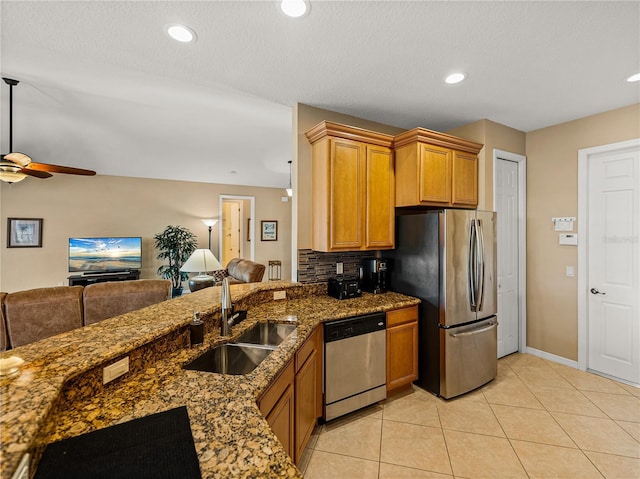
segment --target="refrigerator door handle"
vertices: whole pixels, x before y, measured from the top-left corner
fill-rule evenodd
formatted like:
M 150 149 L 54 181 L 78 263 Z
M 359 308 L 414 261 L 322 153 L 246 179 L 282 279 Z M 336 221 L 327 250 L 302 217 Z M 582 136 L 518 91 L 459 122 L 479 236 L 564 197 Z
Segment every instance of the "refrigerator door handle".
M 497 321 L 491 321 L 488 325 L 488 326 L 480 329 L 474 330 L 469 331 L 461 333 L 454 333 L 450 332 L 449 334 L 450 336 L 455 338 L 460 337 L 470 336 L 476 334 L 482 333 L 488 331 L 497 326 Z
M 475 220 L 471 220 L 469 231 L 468 258 L 468 287 L 470 306 L 471 311 L 476 311 L 476 286 L 475 282 L 476 272 L 476 248 L 475 225 Z
M 485 264 L 485 250 L 484 237 L 483 226 L 481 220 L 477 220 L 476 223 L 478 230 L 478 248 L 479 252 L 478 257 L 478 265 L 479 263 L 478 272 L 478 278 L 477 309 L 482 311 L 482 307 L 484 298 L 484 286 Z

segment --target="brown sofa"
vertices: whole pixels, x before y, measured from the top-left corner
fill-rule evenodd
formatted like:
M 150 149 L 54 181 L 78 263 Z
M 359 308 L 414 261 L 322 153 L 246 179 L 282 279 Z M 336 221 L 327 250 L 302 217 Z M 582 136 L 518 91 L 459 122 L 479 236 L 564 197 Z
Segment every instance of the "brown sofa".
M 7 293 L 0 292 L 0 351 L 6 351 L 9 347 L 8 336 L 6 328 L 6 322 L 4 312 L 4 304 Z
M 265 269 L 265 265 L 248 260 L 238 258 L 234 258 L 229 261 L 226 268 L 227 275 L 229 276 L 229 280 L 230 284 L 261 282 L 264 275 Z
M 80 327 L 151 305 L 171 298 L 171 282 L 167 280 L 134 280 L 130 281 L 97 283 L 85 287 L 79 286 L 67 286 L 35 289 L 12 293 L 0 293 L 0 350 L 4 350 L 33 342 Z
M 20 346 L 68 331 L 83 325 L 82 286 L 59 286 L 61 287 L 41 288 L 7 294 L 5 299 L 4 312 L 7 325 L 9 341 L 12 347 Z
M 90 324 L 151 305 L 171 298 L 171 280 L 134 280 L 132 281 L 110 282 L 97 283 L 86 286 L 83 294 L 84 316 L 84 325 Z

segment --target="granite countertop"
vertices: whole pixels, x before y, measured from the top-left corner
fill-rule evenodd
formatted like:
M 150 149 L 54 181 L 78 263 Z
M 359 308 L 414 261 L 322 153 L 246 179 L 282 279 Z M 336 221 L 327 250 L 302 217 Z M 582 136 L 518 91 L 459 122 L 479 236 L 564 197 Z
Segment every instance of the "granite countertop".
M 257 407 L 256 400 L 274 379 L 317 325 L 323 321 L 378 311 L 386 311 L 417 304 L 420 300 L 395 293 L 376 295 L 363 293 L 363 297 L 340 301 L 326 295 L 326 285 L 305 285 L 283 282 L 232 285 L 232 296 L 235 304 L 242 304 L 248 311 L 246 320 L 232 328 L 231 337 L 221 339 L 216 328 L 220 307 L 220 287 L 209 288 L 3 353 L 1 357 L 18 356 L 25 360 L 19 376 L 0 380 L 1 479 L 10 478 L 25 451 L 37 455 L 47 443 L 181 406 L 186 405 L 203 478 L 230 477 L 302 477 L 274 435 Z M 297 333 L 288 337 L 252 372 L 242 377 L 186 370 L 182 366 L 215 345 L 232 340 L 259 321 L 297 321 Z M 101 381 L 102 367 L 130 354 L 130 372 L 104 386 Z M 202 311 L 205 318 L 205 341 L 201 346 L 188 347 L 188 326 L 194 311 Z M 287 300 L 272 301 L 273 290 L 287 290 Z

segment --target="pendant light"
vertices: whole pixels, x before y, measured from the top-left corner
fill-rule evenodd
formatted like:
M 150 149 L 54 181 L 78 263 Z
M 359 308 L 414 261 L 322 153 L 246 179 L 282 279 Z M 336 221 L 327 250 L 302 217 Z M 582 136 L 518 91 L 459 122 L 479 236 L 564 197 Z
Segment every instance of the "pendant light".
M 288 161 L 290 169 L 289 182 L 288 186 L 286 189 L 287 195 L 290 197 L 292 197 L 293 193 L 292 186 L 292 169 L 291 171 L 292 165 L 292 160 L 290 160 Z

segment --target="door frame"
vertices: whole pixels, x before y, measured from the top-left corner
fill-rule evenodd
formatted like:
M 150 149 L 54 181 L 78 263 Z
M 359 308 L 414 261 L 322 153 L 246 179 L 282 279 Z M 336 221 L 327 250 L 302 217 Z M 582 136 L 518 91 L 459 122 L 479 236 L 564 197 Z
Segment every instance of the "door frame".
M 255 237 L 254 233 L 255 229 L 255 196 L 248 196 L 228 195 L 220 194 L 219 199 L 220 225 L 219 230 L 219 242 L 218 255 L 221 259 L 222 238 L 223 202 L 225 200 L 231 200 L 235 201 L 240 200 L 250 200 L 250 211 L 251 227 L 249 232 L 250 244 L 250 260 L 254 262 L 255 256 Z M 244 217 L 239 220 L 244 222 Z
M 526 156 L 498 149 L 493 149 L 493 209 L 495 212 L 496 198 L 496 162 L 500 160 L 506 160 L 518 163 L 518 233 L 519 237 L 518 256 L 518 290 L 519 332 L 518 351 L 522 353 L 527 351 L 526 328 L 527 323 L 526 310 L 526 255 L 527 251 L 526 244 Z
M 590 157 L 607 153 L 614 153 L 622 150 L 633 149 L 640 149 L 640 138 L 631 140 L 582 149 L 578 149 L 578 299 L 578 359 L 577 363 L 578 369 L 586 371 L 588 364 L 588 271 L 588 197 L 589 161 Z

